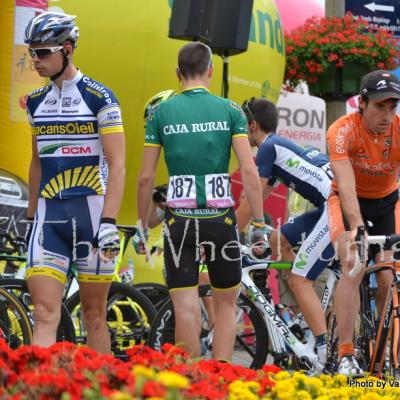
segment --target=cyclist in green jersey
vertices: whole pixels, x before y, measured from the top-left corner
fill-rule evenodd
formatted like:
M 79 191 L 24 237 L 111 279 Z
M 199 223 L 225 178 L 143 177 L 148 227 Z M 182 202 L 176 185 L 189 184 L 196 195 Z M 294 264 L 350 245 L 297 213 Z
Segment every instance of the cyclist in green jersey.
M 213 341 L 213 357 L 230 361 L 235 339 L 236 327 L 235 314 L 241 276 L 241 259 L 228 171 L 232 146 L 238 160 L 245 191 L 251 205 L 254 227 L 264 233 L 265 227 L 263 216 L 261 188 L 247 137 L 247 122 L 241 107 L 232 101 L 212 95 L 208 89 L 213 72 L 211 48 L 199 42 L 191 42 L 179 50 L 177 74 L 183 89 L 181 94 L 161 103 L 157 109 L 149 118 L 147 123 L 143 161 L 138 180 L 138 212 L 142 228 L 142 247 L 148 234 L 147 215 L 153 188 L 155 172 L 162 147 L 169 175 L 164 243 L 164 256 L 167 283 L 174 306 L 176 322 L 175 328 L 176 342 L 180 344 L 194 356 L 199 356 L 200 310 L 197 287 L 199 274 L 199 245 L 204 246 L 213 294 L 215 311 L 215 321 Z

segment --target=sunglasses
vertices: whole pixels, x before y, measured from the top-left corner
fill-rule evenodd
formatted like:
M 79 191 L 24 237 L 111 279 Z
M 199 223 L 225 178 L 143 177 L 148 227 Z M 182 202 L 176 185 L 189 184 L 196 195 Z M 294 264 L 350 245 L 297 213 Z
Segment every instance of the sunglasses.
M 251 102 L 255 99 L 254 98 L 253 96 L 251 99 L 245 101 L 242 106 L 243 110 L 244 111 L 249 122 L 254 120 L 255 121 L 256 119 L 250 107 Z
M 53 53 L 54 53 L 63 49 L 63 46 L 57 46 L 55 47 L 35 48 L 30 48 L 29 46 L 28 50 L 31 57 L 33 58 L 37 57 L 39 59 L 44 58 L 48 56 Z

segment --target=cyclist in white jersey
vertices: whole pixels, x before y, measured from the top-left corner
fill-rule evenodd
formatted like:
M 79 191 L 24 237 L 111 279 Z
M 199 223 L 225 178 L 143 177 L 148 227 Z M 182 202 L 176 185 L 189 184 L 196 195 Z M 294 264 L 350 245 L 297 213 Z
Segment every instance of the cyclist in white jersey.
M 29 201 L 27 217 L 30 222 L 26 237 L 28 245 L 27 282 L 34 306 L 34 323 L 33 344 L 46 347 L 55 342 L 64 286 L 68 273 L 73 263 L 77 267 L 80 286 L 80 296 L 89 346 L 100 352 L 109 353 L 111 346 L 106 320 L 106 300 L 114 269 L 114 261 L 119 249 L 118 231 L 115 224 L 123 193 L 125 166 L 125 143 L 120 109 L 117 100 L 109 89 L 82 74 L 73 63 L 73 55 L 79 33 L 74 16 L 48 12 L 34 17 L 26 27 L 25 39 L 36 70 L 40 76 L 51 78 L 50 84 L 31 93 L 27 101 L 28 118 L 32 128 L 32 157 L 29 173 Z

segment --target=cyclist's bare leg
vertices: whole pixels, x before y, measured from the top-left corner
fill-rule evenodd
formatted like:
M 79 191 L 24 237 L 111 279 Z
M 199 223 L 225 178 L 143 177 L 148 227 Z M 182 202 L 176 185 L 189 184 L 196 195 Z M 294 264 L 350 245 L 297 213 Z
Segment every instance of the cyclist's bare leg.
M 348 252 L 346 239 L 347 237 L 347 231 L 338 238 L 338 252 L 342 268 L 342 275 L 337 285 L 335 293 L 335 307 L 338 331 L 339 345 L 344 344 L 353 343 L 353 335 L 357 313 L 359 312 L 360 306 L 359 287 L 365 272 L 363 268 L 356 277 L 352 277 L 348 274 L 352 269 L 354 265 L 355 255 L 354 251 Z
M 315 337 L 322 334 L 326 334 L 327 330 L 325 315 L 320 300 L 315 291 L 312 281 L 304 277 L 291 273 L 290 272 L 288 282 L 290 288 L 293 292 L 298 302 L 299 307 L 305 318 L 314 336 Z
M 385 270 L 383 271 L 379 271 L 376 275 L 378 289 L 376 297 L 376 306 L 378 315 L 381 315 L 387 293 L 392 285 L 393 279 L 393 274 L 391 270 Z M 375 264 L 383 263 L 387 260 L 392 259 L 393 255 L 393 251 L 385 251 L 382 257 L 379 252 L 375 257 Z
M 237 326 L 236 321 L 236 308 L 237 310 L 236 301 L 240 290 L 240 286 L 229 289 L 213 289 L 213 298 L 215 314 L 215 320 L 213 340 L 213 358 L 227 361 L 231 360 L 235 342 Z
M 111 283 L 80 282 L 79 286 L 80 294 L 80 298 L 84 321 L 87 332 L 87 343 L 89 347 L 101 353 L 107 354 L 111 354 L 111 346 L 110 335 L 108 329 L 106 317 L 106 303 L 109 290 Z
M 269 242 L 271 249 L 272 253 L 272 257 L 275 259 L 284 261 L 291 262 L 295 259 L 295 255 L 292 249 L 292 246 L 282 234 L 278 238 L 279 232 L 278 230 L 274 230 L 271 234 L 269 238 Z
M 40 275 L 28 277 L 27 282 L 33 305 L 34 305 L 34 322 L 33 339 L 32 344 L 44 347 L 48 347 L 56 342 L 56 334 L 58 325 L 60 320 L 62 299 L 64 286 L 59 280 L 48 276 Z
M 200 329 L 201 319 L 200 304 L 197 287 L 192 288 L 171 290 L 170 293 L 174 308 L 175 320 L 175 343 L 187 351 L 192 357 L 200 357 Z
M 213 303 L 213 297 L 211 296 L 206 296 L 201 298 L 202 301 L 206 309 L 207 313 L 207 323 L 210 330 L 213 326 L 215 322 L 215 313 Z M 210 283 L 209 276 L 207 272 L 202 272 L 200 273 L 199 274 L 199 285 L 209 285 Z

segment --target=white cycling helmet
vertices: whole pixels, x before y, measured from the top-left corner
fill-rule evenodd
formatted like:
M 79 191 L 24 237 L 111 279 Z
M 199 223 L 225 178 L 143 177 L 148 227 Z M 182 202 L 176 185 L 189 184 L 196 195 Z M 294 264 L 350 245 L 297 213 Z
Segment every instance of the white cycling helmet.
M 25 30 L 24 41 L 30 45 L 36 45 L 54 43 L 61 45 L 67 40 L 70 40 L 75 47 L 79 36 L 79 29 L 75 23 L 76 16 L 52 12 L 45 12 L 31 19 Z

